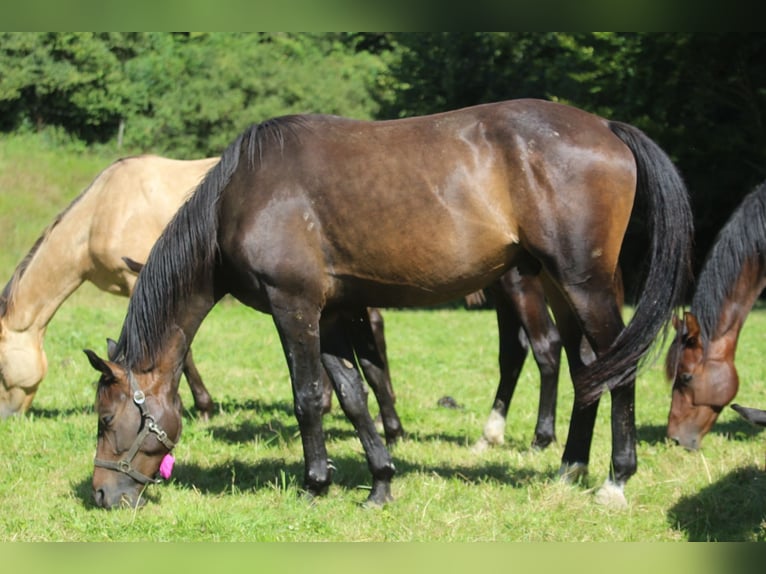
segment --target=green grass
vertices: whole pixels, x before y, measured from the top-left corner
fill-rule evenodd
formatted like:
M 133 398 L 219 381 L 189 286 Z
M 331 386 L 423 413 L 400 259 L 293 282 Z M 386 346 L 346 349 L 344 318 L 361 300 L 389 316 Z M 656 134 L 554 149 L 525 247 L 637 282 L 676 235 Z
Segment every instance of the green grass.
M 610 450 L 609 399 L 602 401 L 593 446 L 590 476 L 581 485 L 564 485 L 556 479 L 573 397 L 568 375 L 562 375 L 557 426 L 559 442 L 541 453 L 529 448 L 537 409 L 538 376 L 531 359 L 525 366 L 510 413 L 505 445 L 480 455 L 469 450 L 480 434 L 494 394 L 497 379 L 496 330 L 492 312 L 387 310 L 384 315 L 398 410 L 409 436 L 391 451 L 398 471 L 393 484 L 394 503 L 378 510 L 362 509 L 371 482 L 359 441 L 336 405 L 324 421 L 329 454 L 338 468 L 330 494 L 310 504 L 298 495 L 304 467 L 285 363 L 271 319 L 228 299 L 216 307 L 204 323 L 194 343 L 196 361 L 218 408 L 210 422 L 201 422 L 187 409 L 172 480 L 147 489 L 148 504 L 140 510 L 103 511 L 92 506 L 89 492 L 97 424 L 92 409 L 96 376 L 81 350 L 88 347 L 105 354 L 105 338 L 118 336 L 127 302 L 86 285 L 64 305 L 49 326 L 45 345 L 50 367 L 28 416 L 0 422 L 0 541 L 643 541 L 766 540 L 766 437 L 727 408 L 698 453 L 689 453 L 666 442 L 664 435 L 670 392 L 659 363 L 640 375 L 637 388 L 638 472 L 627 484 L 628 510 L 616 511 L 596 505 L 591 494 L 607 476 Z M 5 281 L 45 224 L 113 158 L 58 158 L 33 149 L 43 159 L 16 170 L 11 186 L 6 172 L 0 171 L 0 240 L 5 248 L 0 261 L 0 281 Z M 753 311 L 743 331 L 737 358 L 742 384 L 736 402 L 766 408 L 766 367 L 762 360 L 766 310 Z M 458 410 L 440 408 L 437 399 L 449 394 L 463 407 Z M 0 141 L 0 165 L 12 163 L 7 143 Z M 59 191 L 59 201 L 50 190 L 36 187 L 49 179 Z M 180 392 L 187 408 L 193 404 L 185 383 Z M 23 226 L 15 225 L 29 202 L 30 209 Z

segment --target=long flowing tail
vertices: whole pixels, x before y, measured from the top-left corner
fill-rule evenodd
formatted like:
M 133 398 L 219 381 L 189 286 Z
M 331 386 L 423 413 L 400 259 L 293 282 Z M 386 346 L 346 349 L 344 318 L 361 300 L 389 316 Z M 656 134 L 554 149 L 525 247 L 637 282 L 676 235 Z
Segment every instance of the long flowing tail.
M 633 152 L 637 166 L 637 194 L 646 199 L 651 241 L 649 267 L 643 290 L 635 308 L 635 312 L 629 323 L 607 351 L 585 371 L 578 399 L 579 403 L 589 404 L 596 400 L 606 388 L 613 389 L 627 384 L 636 373 L 639 362 L 645 359 L 660 334 L 663 341 L 667 335 L 669 321 L 676 307 L 682 304 L 687 284 L 691 277 L 693 230 L 693 219 L 686 187 L 673 163 L 664 151 L 638 128 L 619 122 L 610 122 L 609 127 Z

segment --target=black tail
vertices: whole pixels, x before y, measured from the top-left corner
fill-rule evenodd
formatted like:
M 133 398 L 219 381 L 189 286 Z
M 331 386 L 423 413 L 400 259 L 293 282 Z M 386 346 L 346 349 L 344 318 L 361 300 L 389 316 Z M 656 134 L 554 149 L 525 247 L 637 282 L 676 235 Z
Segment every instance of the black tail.
M 759 426 L 766 426 L 766 411 L 758 409 L 745 407 L 732 403 L 731 408 L 740 414 L 744 418 L 750 422 Z
M 647 203 L 651 242 L 649 268 L 644 287 L 632 319 L 607 351 L 586 369 L 578 401 L 587 405 L 596 400 L 606 388 L 611 390 L 627 383 L 636 372 L 638 365 L 647 355 L 660 334 L 663 342 L 667 334 L 669 321 L 675 308 L 683 302 L 687 283 L 691 277 L 691 265 L 693 233 L 693 219 L 686 188 L 677 170 L 665 152 L 638 128 L 619 122 L 610 122 L 609 127 L 633 152 L 637 166 L 637 194 L 643 197 Z

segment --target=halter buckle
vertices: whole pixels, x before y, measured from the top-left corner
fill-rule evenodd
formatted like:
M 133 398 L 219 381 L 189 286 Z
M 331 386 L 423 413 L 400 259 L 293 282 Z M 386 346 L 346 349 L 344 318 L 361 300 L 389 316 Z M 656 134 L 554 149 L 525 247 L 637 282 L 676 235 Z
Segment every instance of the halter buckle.
M 134 403 L 138 405 L 142 405 L 145 401 L 145 395 L 143 391 L 139 389 L 134 391 L 133 398 Z

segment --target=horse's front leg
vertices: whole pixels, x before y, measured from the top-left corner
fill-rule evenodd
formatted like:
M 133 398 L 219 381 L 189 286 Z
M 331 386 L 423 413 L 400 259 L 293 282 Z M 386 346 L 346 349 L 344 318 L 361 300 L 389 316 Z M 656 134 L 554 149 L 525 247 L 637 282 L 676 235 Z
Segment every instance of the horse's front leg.
M 291 300 L 278 305 L 272 302 L 272 315 L 279 334 L 287 362 L 291 378 L 294 402 L 294 410 L 301 435 L 305 465 L 304 488 L 311 497 L 326 494 L 332 479 L 326 448 L 322 424 L 323 382 L 320 354 L 319 327 L 319 308 L 312 309 L 299 301 Z

